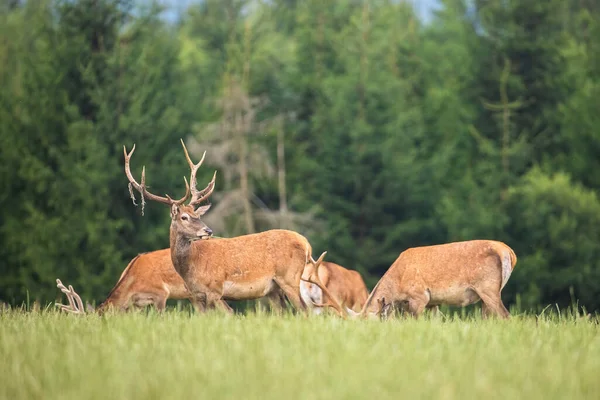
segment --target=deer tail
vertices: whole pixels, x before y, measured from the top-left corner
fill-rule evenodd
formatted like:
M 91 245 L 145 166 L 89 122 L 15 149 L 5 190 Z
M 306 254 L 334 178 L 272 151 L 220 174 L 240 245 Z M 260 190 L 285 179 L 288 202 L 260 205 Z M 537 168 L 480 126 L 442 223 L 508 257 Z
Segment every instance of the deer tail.
M 502 290 L 508 281 L 515 266 L 517 261 L 517 257 L 515 253 L 508 245 L 504 252 L 503 250 L 501 257 L 502 271 L 502 283 L 501 288 Z

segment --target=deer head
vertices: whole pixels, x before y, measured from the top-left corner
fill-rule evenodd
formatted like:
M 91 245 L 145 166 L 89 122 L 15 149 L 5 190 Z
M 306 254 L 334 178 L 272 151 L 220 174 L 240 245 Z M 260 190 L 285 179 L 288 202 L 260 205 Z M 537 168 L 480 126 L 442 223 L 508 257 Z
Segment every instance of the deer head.
M 352 318 L 384 319 L 383 320 L 388 318 L 391 311 L 393 311 L 391 302 L 386 302 L 385 297 L 382 297 L 376 300 L 376 306 L 374 303 L 374 307 L 369 307 L 370 301 L 366 302 L 361 312 L 356 312 L 349 308 L 345 307 L 347 314 Z M 373 289 L 375 292 L 376 288 Z
M 207 212 L 211 205 L 199 206 L 202 202 L 210 197 L 215 187 L 216 171 L 208 185 L 202 190 L 197 190 L 196 185 L 196 174 L 204 160 L 206 152 L 197 164 L 193 163 L 184 144 L 183 140 L 181 140 L 185 156 L 191 170 L 189 185 L 184 176 L 186 191 L 185 196 L 178 200 L 174 200 L 166 194 L 166 197 L 154 195 L 148 191 L 145 182 L 145 167 L 143 167 L 141 180 L 141 184 L 134 179 L 130 169 L 130 159 L 135 149 L 135 144 L 128 154 L 124 145 L 125 168 L 125 172 L 130 183 L 130 189 L 134 188 L 142 195 L 142 204 L 144 204 L 144 199 L 148 199 L 168 205 L 171 210 L 171 231 L 188 240 L 209 239 L 212 235 L 212 230 L 201 220 L 201 216 Z M 188 198 L 191 198 L 188 204 L 184 204 Z
M 392 302 L 386 303 L 385 297 L 381 297 L 381 298 L 377 300 L 378 305 L 378 309 L 377 316 L 378 314 L 381 319 L 386 319 L 389 317 L 390 313 L 392 310 Z

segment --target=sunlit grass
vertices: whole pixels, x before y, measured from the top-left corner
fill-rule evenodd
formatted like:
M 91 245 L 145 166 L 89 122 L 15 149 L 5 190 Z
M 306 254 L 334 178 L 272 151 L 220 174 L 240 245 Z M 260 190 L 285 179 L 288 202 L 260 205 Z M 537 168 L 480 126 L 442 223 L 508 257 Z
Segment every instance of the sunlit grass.
M 196 398 L 359 399 L 411 398 L 462 399 L 536 399 L 597 398 L 600 394 L 600 330 L 597 319 L 575 315 L 514 316 L 510 321 L 482 320 L 476 317 L 442 317 L 380 321 L 341 320 L 335 317 L 310 317 L 288 314 L 281 316 L 251 313 L 228 316 L 217 313 L 198 315 L 185 311 L 172 310 L 162 315 L 151 312 L 99 317 L 95 315 L 77 316 L 48 312 L 7 311 L 0 315 L 0 399 L 115 399 Z

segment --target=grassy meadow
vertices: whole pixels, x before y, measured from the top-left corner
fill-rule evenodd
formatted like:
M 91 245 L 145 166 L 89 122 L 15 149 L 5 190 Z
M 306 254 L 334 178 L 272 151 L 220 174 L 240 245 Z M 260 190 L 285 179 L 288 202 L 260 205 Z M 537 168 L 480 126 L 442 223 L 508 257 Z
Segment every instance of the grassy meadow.
M 510 321 L 484 320 L 477 317 L 426 317 L 419 320 L 357 321 L 328 316 L 274 315 L 253 312 L 231 316 L 215 313 L 197 315 L 184 311 L 170 310 L 162 315 L 152 312 L 132 313 L 99 317 L 95 315 L 77 316 L 50 311 L 40 312 L 4 311 L 0 315 L 0 399 L 155 399 L 162 398 L 309 399 L 416 398 L 457 399 L 474 398 L 497 399 L 535 399 L 598 398 L 600 391 L 600 327 L 597 320 L 575 316 L 514 316 Z

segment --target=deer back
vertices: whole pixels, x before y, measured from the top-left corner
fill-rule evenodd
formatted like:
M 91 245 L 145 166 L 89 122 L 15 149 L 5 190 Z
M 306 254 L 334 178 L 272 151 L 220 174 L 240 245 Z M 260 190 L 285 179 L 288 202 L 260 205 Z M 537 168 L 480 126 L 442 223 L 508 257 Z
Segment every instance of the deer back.
M 201 240 L 192 243 L 189 274 L 193 275 L 196 279 L 217 281 L 222 283 L 227 280 L 250 280 L 268 276 L 283 276 L 289 274 L 298 274 L 298 279 L 311 254 L 312 249 L 306 238 L 296 232 L 276 229 L 232 238 Z

